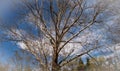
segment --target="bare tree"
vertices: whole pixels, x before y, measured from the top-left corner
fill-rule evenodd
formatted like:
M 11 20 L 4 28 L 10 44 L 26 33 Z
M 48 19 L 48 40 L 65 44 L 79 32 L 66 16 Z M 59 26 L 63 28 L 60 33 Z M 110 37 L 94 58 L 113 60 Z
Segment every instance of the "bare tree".
M 81 38 L 89 34 L 87 32 L 85 35 L 84 31 L 90 29 L 92 25 L 105 22 L 106 17 L 108 12 L 109 12 L 107 8 L 108 6 L 108 4 L 106 4 L 100 1 L 90 2 L 90 0 L 30 0 L 32 1 L 27 0 L 23 0 L 19 5 L 23 5 L 18 9 L 25 9 L 28 11 L 20 11 L 17 13 L 24 17 L 24 21 L 22 18 L 22 23 L 24 22 L 25 25 L 24 26 L 29 26 L 31 27 L 26 27 L 26 29 L 23 29 L 23 26 L 21 23 L 21 19 L 19 18 L 20 21 L 15 24 L 14 24 L 11 26 L 1 24 L 1 30 L 6 29 L 4 33 L 1 34 L 1 36 L 2 40 L 4 36 L 6 36 L 5 39 L 6 40 L 14 41 L 25 49 L 31 52 L 36 58 L 36 59 L 40 64 L 40 69 L 42 66 L 43 70 L 41 71 L 50 71 L 48 70 L 56 71 L 60 70 L 63 67 L 74 60 L 86 54 L 90 55 L 89 52 L 96 49 L 100 47 L 101 46 L 96 46 L 98 43 L 98 39 L 91 40 L 91 42 L 84 41 L 83 39 L 79 40 Z M 72 49 L 70 45 L 70 49 L 69 46 L 67 46 L 71 44 L 74 45 L 80 44 L 79 45 L 78 47 L 83 48 L 84 46 L 88 47 L 91 45 L 93 46 L 90 48 L 85 48 L 85 51 L 83 51 L 79 52 L 79 54 L 72 56 L 75 52 L 76 49 L 73 45 Z M 60 59 L 59 59 L 62 55 L 62 53 L 64 57 Z M 66 49 L 67 51 L 67 52 L 65 51 Z
M 9 70 L 18 71 L 32 71 L 32 67 L 31 64 L 32 60 L 30 59 L 34 59 L 30 57 L 32 56 L 28 55 L 29 54 L 24 51 L 25 50 L 22 51 L 21 49 L 22 54 L 19 54 L 19 51 L 15 51 L 14 57 L 9 60 L 10 63 L 9 64 L 11 67 L 10 66 Z M 27 61 L 28 64 L 26 64 Z M 14 67 L 12 67 L 12 66 L 13 66 Z

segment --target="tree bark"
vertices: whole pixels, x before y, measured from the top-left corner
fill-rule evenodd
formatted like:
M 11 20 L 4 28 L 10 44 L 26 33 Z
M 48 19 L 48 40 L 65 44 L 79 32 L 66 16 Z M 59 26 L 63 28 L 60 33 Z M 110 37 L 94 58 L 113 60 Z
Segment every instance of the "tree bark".
M 52 59 L 52 71 L 59 71 L 60 69 L 60 67 L 58 63 L 58 55 L 57 51 L 54 51 Z

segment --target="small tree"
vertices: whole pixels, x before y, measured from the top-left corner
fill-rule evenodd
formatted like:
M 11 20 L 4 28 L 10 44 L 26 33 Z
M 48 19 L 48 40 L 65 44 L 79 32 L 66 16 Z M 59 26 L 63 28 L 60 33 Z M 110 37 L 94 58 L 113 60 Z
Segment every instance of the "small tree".
M 90 64 L 91 66 L 90 59 L 88 58 L 86 59 L 86 63 L 85 67 L 86 71 L 89 71 L 90 69 Z
M 10 58 L 10 63 L 8 64 L 12 67 L 8 68 L 14 71 L 32 71 L 33 69 L 31 65 L 32 65 L 31 62 L 32 64 L 32 59 L 33 59 L 32 55 L 31 55 L 23 50 L 18 50 L 20 51 L 15 51 L 14 57 L 12 58 Z M 21 52 L 23 53 L 20 53 Z M 34 65 L 33 64 L 33 66 L 34 66 Z
M 77 69 L 77 71 L 84 71 L 85 70 L 85 66 L 81 58 L 80 58 L 78 62 Z

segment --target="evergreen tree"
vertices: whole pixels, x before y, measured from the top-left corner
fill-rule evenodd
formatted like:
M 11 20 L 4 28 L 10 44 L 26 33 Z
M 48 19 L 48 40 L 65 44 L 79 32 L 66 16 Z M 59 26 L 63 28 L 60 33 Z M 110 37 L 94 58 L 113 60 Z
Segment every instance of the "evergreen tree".
M 90 59 L 89 58 L 85 59 L 88 61 L 85 62 L 87 62 L 85 67 L 85 71 L 88 71 L 90 68 Z
M 81 58 L 80 58 L 78 62 L 77 69 L 77 71 L 83 71 L 84 69 L 84 64 Z

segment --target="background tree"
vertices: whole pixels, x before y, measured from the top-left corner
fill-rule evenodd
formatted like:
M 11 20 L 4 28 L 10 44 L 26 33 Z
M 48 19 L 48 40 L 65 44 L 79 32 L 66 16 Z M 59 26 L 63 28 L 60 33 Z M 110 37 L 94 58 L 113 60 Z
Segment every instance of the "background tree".
M 9 65 L 3 65 L 1 62 L 0 64 L 0 70 L 3 71 L 8 71 L 9 69 Z
M 90 64 L 91 66 L 90 59 L 88 57 L 86 60 L 85 70 L 88 71 L 90 70 Z
M 27 52 L 23 50 L 19 51 L 15 51 L 14 57 L 10 59 L 9 60 L 9 64 L 8 65 L 12 67 L 8 69 L 14 71 L 31 71 L 35 69 L 31 67 L 33 67 L 36 66 L 31 64 L 35 62 L 33 62 L 34 59 L 32 55 L 31 55 Z M 23 53 L 18 53 L 21 52 Z
M 78 63 L 77 67 L 77 71 L 84 71 L 85 70 L 85 66 L 84 63 L 81 58 L 79 59 L 77 65 Z

